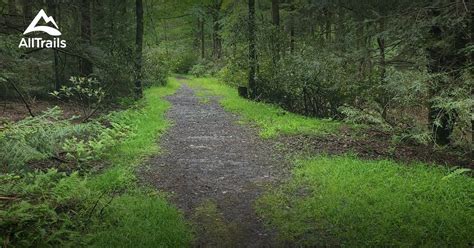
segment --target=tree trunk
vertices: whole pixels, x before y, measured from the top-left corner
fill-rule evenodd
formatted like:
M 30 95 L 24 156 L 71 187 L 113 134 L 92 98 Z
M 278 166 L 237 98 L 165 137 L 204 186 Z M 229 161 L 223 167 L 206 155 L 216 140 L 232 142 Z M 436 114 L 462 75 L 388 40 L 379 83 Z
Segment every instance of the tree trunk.
M 136 0 L 136 48 L 135 71 L 135 94 L 136 98 L 140 98 L 143 96 L 142 81 L 142 58 L 143 36 L 144 29 L 143 12 L 143 4 L 142 0 Z
M 290 11 L 291 13 L 289 19 L 290 17 L 290 53 L 293 54 L 295 49 L 295 21 L 294 14 L 295 8 L 293 2 L 290 6 Z
M 255 0 L 248 0 L 249 22 L 248 24 L 249 32 L 249 81 L 248 79 L 250 94 L 250 98 L 255 99 L 257 95 L 255 76 L 256 78 L 256 71 L 257 61 L 256 54 L 256 37 L 255 8 Z
M 222 4 L 222 0 L 214 0 L 214 6 L 212 15 L 213 19 L 213 57 L 219 59 L 221 56 L 222 44 L 220 34 L 220 9 Z
M 205 20 L 202 16 L 200 19 L 200 33 L 201 57 L 203 59 L 205 59 Z
M 88 45 L 90 45 L 92 40 L 91 27 L 91 4 L 90 0 L 82 0 L 81 5 L 81 38 L 84 43 Z M 81 76 L 89 76 L 93 71 L 93 66 L 90 60 L 85 58 L 81 58 L 80 61 L 80 68 Z
M 14 0 L 8 0 L 8 13 L 11 17 L 16 15 L 17 13 L 16 5 L 16 1 Z
M 60 89 L 61 85 L 61 80 L 59 66 L 59 52 L 55 49 L 51 51 L 53 52 L 53 60 L 54 61 L 53 65 L 54 79 L 55 77 L 54 84 L 54 89 L 58 91 Z M 59 7 L 57 2 L 53 0 L 49 0 L 47 1 L 48 9 L 48 14 L 54 17 L 56 22 L 59 23 L 61 21 L 58 14 L 58 7 Z
M 326 8 L 324 10 L 325 20 L 326 18 L 325 29 L 325 34 L 326 42 L 329 43 L 331 39 L 332 28 L 331 19 L 331 15 L 330 11 Z
M 22 9 L 24 21 L 24 24 L 27 25 L 32 21 L 32 1 L 28 0 L 23 0 L 22 3 Z
M 273 25 L 278 26 L 276 27 L 280 26 L 280 15 L 279 0 L 272 0 L 272 17 Z
M 276 65 L 278 60 L 280 59 L 280 42 L 279 38 L 280 30 L 280 11 L 279 0 L 272 0 L 272 22 L 275 28 L 272 37 L 273 42 L 272 47 L 273 53 L 272 60 L 274 65 Z
M 379 56 L 380 78 L 380 84 L 382 87 L 385 83 L 386 75 L 386 50 L 385 37 L 381 33 L 377 38 L 377 42 L 379 50 Z M 387 121 L 387 113 L 389 101 L 389 97 L 387 93 L 385 92 L 381 92 L 378 97 L 378 104 L 379 102 L 381 109 L 382 107 L 382 111 L 381 115 L 383 119 Z M 385 24 L 383 18 L 380 23 L 380 32 L 383 32 L 385 28 Z

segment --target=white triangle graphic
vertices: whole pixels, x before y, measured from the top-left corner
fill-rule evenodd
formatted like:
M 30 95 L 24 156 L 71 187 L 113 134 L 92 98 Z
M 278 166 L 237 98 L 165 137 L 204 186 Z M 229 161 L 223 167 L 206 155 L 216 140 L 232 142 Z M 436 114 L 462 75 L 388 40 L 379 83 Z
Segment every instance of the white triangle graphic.
M 23 34 L 27 34 L 33 32 L 44 32 L 52 36 L 59 36 L 62 34 L 61 33 L 58 29 L 58 27 L 53 17 L 49 16 L 49 18 L 43 9 L 42 8 L 39 12 L 28 27 Z M 56 28 L 57 29 L 47 26 L 36 26 L 40 20 L 41 19 L 43 19 L 46 23 L 50 23 L 51 22 Z

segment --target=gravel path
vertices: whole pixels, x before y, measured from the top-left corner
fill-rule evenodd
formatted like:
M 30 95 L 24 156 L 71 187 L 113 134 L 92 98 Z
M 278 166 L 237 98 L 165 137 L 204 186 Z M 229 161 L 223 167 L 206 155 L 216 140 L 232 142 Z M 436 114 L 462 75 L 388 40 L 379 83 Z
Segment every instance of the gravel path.
M 224 111 L 214 98 L 207 102 L 200 101 L 193 90 L 183 82 L 182 87 L 173 95 L 166 99 L 172 103 L 172 107 L 166 116 L 175 124 L 170 129 L 168 133 L 163 136 L 161 146 L 164 152 L 160 155 L 151 159 L 141 173 L 144 180 L 159 189 L 173 194 L 174 203 L 183 210 L 187 218 L 194 222 L 198 238 L 196 247 L 221 247 L 225 246 L 242 247 L 273 247 L 273 234 L 263 228 L 262 224 L 254 212 L 254 201 L 261 193 L 265 185 L 273 183 L 283 176 L 282 167 L 283 155 L 275 151 L 273 142 L 261 140 L 254 129 L 237 124 L 238 117 L 230 113 Z M 218 213 L 206 212 L 203 208 L 207 202 L 215 205 Z M 201 215 L 197 214 L 197 209 L 201 209 Z M 223 218 L 218 221 L 213 219 Z

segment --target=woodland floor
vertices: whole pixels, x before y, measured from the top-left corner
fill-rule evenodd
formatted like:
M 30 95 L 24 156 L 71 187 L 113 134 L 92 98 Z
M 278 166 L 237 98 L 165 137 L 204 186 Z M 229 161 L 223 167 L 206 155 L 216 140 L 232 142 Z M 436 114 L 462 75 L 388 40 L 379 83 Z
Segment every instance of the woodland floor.
M 264 228 L 254 211 L 254 202 L 266 186 L 284 178 L 288 170 L 284 169 L 285 160 L 282 154 L 278 152 L 274 142 L 261 139 L 255 129 L 237 124 L 238 117 L 225 111 L 214 98 L 204 102 L 197 97 L 194 91 L 184 83 L 177 93 L 167 98 L 173 104 L 167 116 L 174 124 L 162 138 L 161 146 L 164 152 L 149 160 L 148 165 L 140 172 L 145 181 L 166 192 L 171 192 L 174 203 L 183 210 L 186 216 L 195 225 L 197 237 L 196 247 L 271 247 L 275 235 Z
M 30 106 L 32 110 L 33 114 L 37 115 L 44 111 L 55 106 L 60 106 L 63 112 L 63 116 L 66 118 L 70 118 L 74 116 L 78 116 L 82 114 L 81 110 L 76 104 L 72 103 L 64 103 L 56 101 L 39 100 L 30 101 Z M 24 104 L 20 101 L 0 101 L 0 127 L 2 121 L 9 121 L 16 122 L 30 116 Z

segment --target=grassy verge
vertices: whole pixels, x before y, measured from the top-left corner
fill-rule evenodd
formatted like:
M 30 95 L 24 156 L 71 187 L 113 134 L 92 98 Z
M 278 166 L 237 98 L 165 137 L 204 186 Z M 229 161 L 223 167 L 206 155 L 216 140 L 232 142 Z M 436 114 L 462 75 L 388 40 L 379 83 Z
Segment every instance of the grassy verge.
M 132 126 L 135 134 L 109 151 L 106 156 L 114 166 L 104 173 L 90 180 L 90 187 L 103 192 L 127 192 L 113 198 L 110 205 L 105 208 L 105 221 L 98 225 L 93 232 L 91 245 L 95 247 L 130 247 L 134 246 L 141 247 L 185 247 L 189 245 L 192 238 L 190 230 L 180 213 L 173 207 L 169 205 L 163 197 L 151 190 L 136 188 L 134 168 L 141 160 L 149 155 L 158 151 L 156 139 L 168 128 L 169 124 L 164 115 L 170 104 L 161 98 L 175 92 L 179 84 L 172 78 L 166 87 L 152 88 L 146 91 L 141 108 L 122 112 L 110 117 L 112 121 Z
M 329 246 L 374 247 L 388 246 L 403 247 L 470 247 L 474 241 L 474 179 L 443 168 L 430 167 L 420 164 L 405 166 L 389 161 L 365 161 L 350 157 L 318 157 L 312 159 L 299 161 L 292 179 L 286 184 L 268 193 L 259 200 L 257 206 L 258 212 L 266 221 L 269 226 L 278 229 L 282 240 L 289 240 L 304 246 Z
M 5 247 L 68 247 L 72 246 L 103 247 L 185 247 L 190 245 L 192 237 L 189 227 L 178 210 L 167 203 L 165 197 L 154 190 L 138 186 L 135 174 L 135 168 L 143 159 L 159 150 L 156 141 L 169 125 L 165 118 L 165 112 L 171 105 L 161 98 L 174 92 L 180 85 L 172 79 L 167 86 L 145 90 L 145 97 L 132 108 L 102 117 L 102 122 L 93 122 L 85 124 L 74 124 L 67 120 L 61 120 L 59 109 L 52 109 L 37 117 L 26 119 L 8 126 L 5 131 L 0 132 L 0 164 L 2 168 L 0 175 L 0 243 Z M 64 162 L 54 164 L 48 159 L 57 154 L 66 154 Z M 38 160 L 47 159 L 39 165 L 47 164 L 40 170 L 34 170 L 34 163 Z M 109 164 L 105 169 L 100 169 L 100 164 Z
M 338 128 L 340 127 L 340 123 L 330 120 L 325 120 L 306 117 L 288 112 L 277 106 L 268 104 L 251 101 L 242 98 L 238 96 L 237 90 L 224 84 L 219 83 L 218 79 L 210 78 L 190 78 L 187 82 L 193 87 L 204 88 L 214 95 L 218 95 L 222 97 L 220 102 L 226 110 L 237 113 L 243 117 L 243 121 L 257 124 L 261 131 L 260 135 L 265 138 L 274 137 L 280 134 L 307 134 L 320 135 L 337 132 Z

